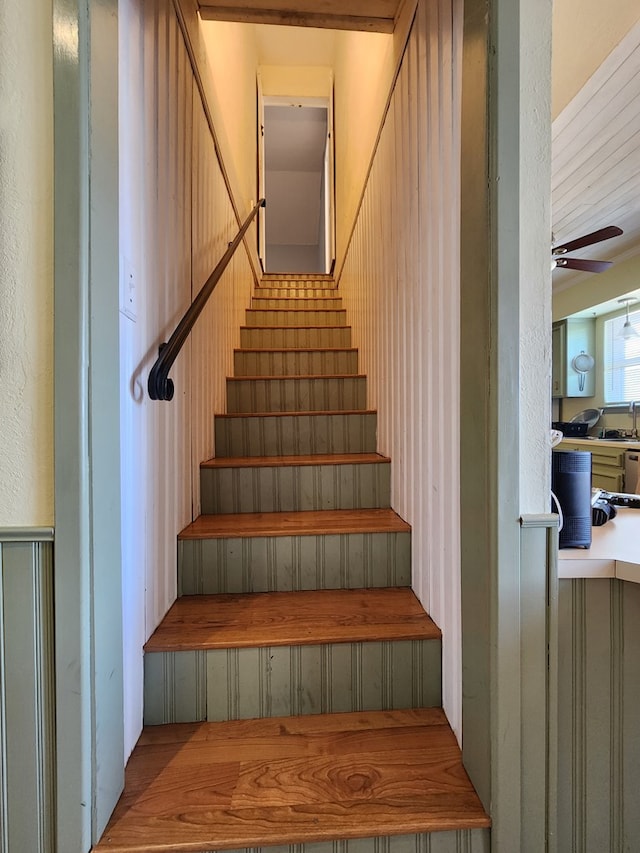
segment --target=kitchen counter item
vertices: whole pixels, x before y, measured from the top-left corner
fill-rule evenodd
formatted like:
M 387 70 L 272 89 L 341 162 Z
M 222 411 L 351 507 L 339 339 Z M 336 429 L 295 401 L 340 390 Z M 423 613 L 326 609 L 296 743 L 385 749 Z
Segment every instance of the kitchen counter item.
M 570 419 L 570 423 L 583 422 L 587 423 L 589 429 L 596 425 L 602 415 L 603 410 L 601 409 L 589 408 L 591 409 L 586 409 L 578 413 Z
M 640 452 L 637 450 L 627 450 L 625 454 L 625 492 L 628 494 L 639 494 L 638 489 L 640 489 L 640 473 L 639 460 Z
M 594 358 L 583 350 L 578 355 L 574 356 L 571 363 L 572 369 L 579 374 L 579 390 L 581 393 L 584 391 L 585 385 L 586 374 L 593 369 L 595 362 Z
M 573 421 L 567 422 L 552 422 L 552 429 L 561 431 L 565 437 L 583 437 L 587 435 L 588 427 L 589 429 L 588 423 L 584 422 L 577 422 Z

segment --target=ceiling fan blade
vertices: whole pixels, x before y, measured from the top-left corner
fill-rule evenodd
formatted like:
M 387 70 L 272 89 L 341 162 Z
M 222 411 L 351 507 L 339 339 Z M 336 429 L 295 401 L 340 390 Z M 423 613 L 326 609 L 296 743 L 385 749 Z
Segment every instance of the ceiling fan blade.
M 571 269 L 598 273 L 603 272 L 613 265 L 613 261 L 604 261 L 561 257 L 555 259 L 557 268 Z
M 564 244 L 562 244 L 552 249 L 553 254 L 559 253 L 562 254 L 582 248 L 623 234 L 623 230 L 615 226 L 608 226 Z

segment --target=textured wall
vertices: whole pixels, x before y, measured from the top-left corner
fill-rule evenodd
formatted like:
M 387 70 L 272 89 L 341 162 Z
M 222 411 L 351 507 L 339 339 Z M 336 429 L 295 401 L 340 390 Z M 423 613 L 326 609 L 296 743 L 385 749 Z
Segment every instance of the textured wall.
M 142 719 L 142 646 L 176 597 L 176 535 L 199 511 L 199 462 L 213 455 L 213 412 L 224 410 L 224 375 L 231 372 L 232 350 L 240 323 L 240 309 L 246 307 L 252 279 L 245 252 L 241 246 L 170 373 L 176 387 L 173 402 L 153 402 L 147 397 L 146 382 L 160 343 L 166 340 L 238 229 L 193 75 L 190 61 L 171 0 L 127 0 L 120 8 L 120 62 L 121 84 L 120 125 L 120 207 L 121 279 L 135 281 L 134 305 L 122 304 L 121 319 L 121 402 L 123 579 L 126 751 L 131 749 L 139 733 Z
M 459 209 L 459 54 L 461 35 L 460 3 L 441 0 L 433 4 L 421 3 L 391 103 L 340 284 L 350 321 L 354 324 L 354 344 L 360 348 L 362 370 L 369 375 L 369 405 L 378 409 L 378 450 L 392 457 L 392 505 L 413 527 L 413 587 L 423 603 L 443 631 L 443 696 L 445 709 L 458 736 L 461 730 L 460 686 L 459 423 Z
M 53 250 L 52 77 L 51 6 L 42 0 L 27 0 L 21 3 L 3 3 L 0 12 L 0 203 L 0 525 L 50 525 L 53 521 L 53 350 L 52 346 Z

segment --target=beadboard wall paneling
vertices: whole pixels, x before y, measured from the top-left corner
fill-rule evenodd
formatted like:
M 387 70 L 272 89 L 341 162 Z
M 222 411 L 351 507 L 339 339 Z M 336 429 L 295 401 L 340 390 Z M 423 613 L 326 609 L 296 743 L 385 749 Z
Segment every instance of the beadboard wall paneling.
M 559 601 L 559 703 L 558 850 L 579 853 L 599 853 L 603 851 L 630 851 L 640 849 L 640 812 L 636 804 L 640 783 L 640 585 L 614 579 L 560 580 Z
M 0 853 L 16 851 L 48 853 L 54 849 L 55 779 L 54 636 L 53 621 L 53 531 L 40 529 L 19 531 L 0 529 L 0 709 L 0 730 L 4 759 L 0 764 Z
M 513 670 L 513 678 L 520 683 L 520 722 L 518 736 L 519 743 L 521 800 L 523 807 L 520 819 L 520 853 L 560 853 L 566 849 L 557 845 L 557 791 L 558 640 L 558 518 L 553 513 L 521 516 L 519 573 L 517 585 L 520 592 L 519 616 L 520 632 L 518 674 Z M 473 637 L 465 637 L 466 642 L 473 643 Z
M 251 853 L 489 853 L 491 845 L 490 829 L 480 829 L 427 833 L 388 837 L 365 838 L 270 847 L 251 848 Z M 242 850 L 231 850 L 226 853 L 247 853 L 246 848 Z
M 193 518 L 200 514 L 200 463 L 214 455 L 214 413 L 226 412 L 226 377 L 233 375 L 233 350 L 239 346 L 240 325 L 244 322 L 244 311 L 250 304 L 253 274 L 245 249 L 240 245 L 192 332 L 192 472 Z M 193 97 L 193 298 L 197 295 L 238 231 L 236 219 L 215 152 L 214 143 L 200 98 Z
M 193 88 L 188 61 L 170 0 L 145 3 L 140 0 L 125 0 L 119 14 L 120 81 L 120 209 L 121 291 L 126 287 L 126 278 L 133 277 L 136 298 L 132 307 L 123 305 L 126 294 L 121 295 L 120 346 L 121 395 L 121 444 L 125 746 L 125 759 L 138 738 L 142 719 L 142 646 L 176 596 L 175 532 L 191 520 L 191 493 L 189 348 L 182 352 L 171 372 L 177 393 L 170 404 L 151 401 L 147 394 L 147 377 L 161 343 L 166 340 L 189 304 L 191 295 L 191 127 Z
M 392 506 L 413 528 L 413 589 L 443 631 L 443 694 L 445 710 L 458 737 L 461 733 L 461 666 L 459 508 L 459 200 L 461 3 L 457 0 L 439 0 L 430 4 L 421 1 L 380 139 L 339 287 L 353 327 L 353 344 L 360 349 L 362 372 L 368 374 L 369 407 L 378 409 L 378 451 L 392 457 Z
M 176 598 L 176 535 L 199 510 L 199 462 L 213 454 L 213 410 L 223 408 L 225 375 L 229 372 L 239 323 L 239 303 L 246 307 L 252 278 L 243 246 L 218 288 L 214 298 L 171 370 L 176 392 L 172 402 L 150 401 L 145 383 L 161 342 L 166 341 L 237 229 L 229 194 L 217 158 L 188 53 L 172 0 L 124 0 L 119 12 L 120 85 L 121 407 L 121 438 L 125 708 L 125 759 L 136 742 L 142 723 L 143 687 L 142 646 Z M 134 299 L 129 299 L 128 282 L 134 283 Z

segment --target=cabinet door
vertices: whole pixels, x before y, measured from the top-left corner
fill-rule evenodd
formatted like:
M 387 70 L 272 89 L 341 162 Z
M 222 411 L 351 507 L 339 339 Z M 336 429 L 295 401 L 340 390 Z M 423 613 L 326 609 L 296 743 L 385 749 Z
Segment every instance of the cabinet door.
M 585 374 L 576 368 L 575 358 L 582 354 L 593 356 L 595 348 L 595 321 L 590 318 L 569 318 L 553 324 L 552 329 L 552 397 L 592 397 L 595 392 L 595 366 Z
M 593 465 L 606 466 L 615 469 L 619 469 L 621 473 L 624 469 L 625 459 L 625 453 L 622 449 L 597 446 L 592 450 Z
M 585 374 L 581 372 L 575 367 L 575 359 L 582 354 L 593 356 L 595 348 L 595 321 L 590 318 L 571 318 L 566 321 L 566 348 L 565 352 L 566 364 L 566 397 L 592 397 L 595 392 L 595 366 Z
M 566 323 L 555 323 L 552 328 L 552 398 L 558 398 L 566 396 Z
M 610 468 L 594 465 L 592 471 L 592 487 L 606 490 L 612 492 L 621 492 L 623 487 L 623 473 L 615 468 Z
M 563 439 L 554 449 L 562 451 L 579 451 L 584 450 L 588 448 L 571 443 L 571 440 Z

